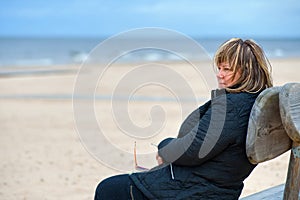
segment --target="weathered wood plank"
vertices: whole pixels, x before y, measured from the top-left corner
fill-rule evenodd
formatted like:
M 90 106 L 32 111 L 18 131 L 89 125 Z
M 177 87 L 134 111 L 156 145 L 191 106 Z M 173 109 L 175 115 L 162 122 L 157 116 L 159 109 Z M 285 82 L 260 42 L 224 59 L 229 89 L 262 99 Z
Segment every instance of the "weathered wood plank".
M 284 184 L 282 184 L 262 191 L 248 196 L 240 199 L 241 200 L 282 200 L 283 198 Z
M 242 198 L 239 199 L 241 200 L 282 200 L 284 196 L 284 192 L 285 184 L 280 184 L 282 185 L 275 186 L 259 192 Z M 299 194 L 298 199 L 288 199 L 291 200 L 300 200 L 300 196 Z
M 289 164 L 287 178 L 284 193 L 284 200 L 297 200 L 299 195 L 300 187 L 300 157 L 297 156 L 293 150 L 297 151 L 296 147 L 300 149 L 300 143 L 293 142 L 293 148 L 291 152 Z M 299 151 L 300 153 L 300 150 L 298 150 Z
M 284 192 L 284 200 L 297 200 L 299 196 L 300 186 L 300 83 L 288 83 L 283 86 L 279 96 L 280 111 L 282 122 L 286 130 L 288 135 L 293 141 L 293 145 L 291 153 L 287 177 L 286 184 Z
M 288 83 L 283 86 L 279 96 L 280 99 L 279 103 L 280 107 L 280 111 L 282 122 L 287 132 L 287 133 L 292 140 L 299 143 L 300 141 L 300 83 Z
M 247 138 L 246 143 L 246 150 L 248 158 L 251 163 L 255 164 L 272 159 L 280 155 L 290 149 L 292 143 L 286 132 L 281 120 L 279 106 L 279 93 L 282 87 L 273 87 L 265 90 L 258 96 L 252 108 L 249 121 Z
M 274 158 L 287 150 L 291 148 L 291 141 L 292 143 L 292 147 L 287 178 L 285 186 L 281 185 L 255 194 L 241 199 L 242 200 L 271 199 L 270 200 L 278 199 L 291 200 L 300 200 L 300 131 L 300 83 L 289 83 L 281 87 L 270 88 L 261 93 L 257 99 L 253 107 L 250 118 L 246 145 L 247 153 L 249 160 L 253 163 L 257 163 Z M 268 149 L 272 148 L 271 144 L 277 146 L 275 149 Z M 278 142 L 282 142 L 285 144 L 278 144 Z M 283 126 L 285 131 L 281 130 Z

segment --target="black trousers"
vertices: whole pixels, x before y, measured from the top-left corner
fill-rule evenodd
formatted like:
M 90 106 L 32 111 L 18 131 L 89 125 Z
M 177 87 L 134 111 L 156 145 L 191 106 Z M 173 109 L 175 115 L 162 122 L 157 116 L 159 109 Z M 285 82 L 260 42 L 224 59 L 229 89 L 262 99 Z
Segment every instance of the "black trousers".
M 95 196 L 94 200 L 140 200 L 147 199 L 143 194 L 135 185 L 130 178 L 128 174 L 122 174 L 124 175 L 119 175 L 110 177 L 100 182 L 96 189 Z

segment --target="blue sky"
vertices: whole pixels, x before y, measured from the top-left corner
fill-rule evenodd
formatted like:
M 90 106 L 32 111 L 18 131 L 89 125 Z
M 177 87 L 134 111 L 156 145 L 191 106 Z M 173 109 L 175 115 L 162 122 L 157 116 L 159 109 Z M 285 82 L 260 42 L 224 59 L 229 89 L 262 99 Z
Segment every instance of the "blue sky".
M 0 5 L 0 36 L 56 36 L 89 37 L 110 36 L 133 28 L 150 27 L 158 27 L 172 29 L 194 37 L 224 37 L 233 36 L 244 37 L 248 36 L 255 37 L 295 37 L 300 38 L 300 0 L 251 0 L 247 1 L 237 0 L 224 1 L 218 0 L 145 0 L 104 0 L 53 0 L 49 1 L 35 0 L 1 0 Z

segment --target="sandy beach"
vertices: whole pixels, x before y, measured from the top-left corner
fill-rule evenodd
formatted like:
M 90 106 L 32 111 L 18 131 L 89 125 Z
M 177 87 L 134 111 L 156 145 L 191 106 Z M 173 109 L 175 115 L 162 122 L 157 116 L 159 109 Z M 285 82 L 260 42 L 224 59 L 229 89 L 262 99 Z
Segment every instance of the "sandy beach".
M 0 72 L 0 131 L 0 171 L 0 200 L 38 200 L 42 199 L 53 200 L 61 199 L 84 200 L 93 199 L 94 191 L 99 181 L 106 177 L 117 174 L 122 172 L 107 166 L 97 160 L 87 145 L 82 143 L 82 135 L 78 134 L 74 114 L 72 96 L 77 73 L 79 66 L 54 66 L 50 71 L 31 68 L 33 73 L 26 73 L 22 68 L 18 68 L 18 73 L 10 73 L 4 67 Z M 164 92 L 155 87 L 150 87 L 146 92 L 140 91 L 136 92 L 141 96 L 149 96 L 153 93 L 164 98 L 155 100 L 147 99 L 137 100 L 130 104 L 132 110 L 130 114 L 131 119 L 139 125 L 147 126 L 149 122 L 149 116 L 144 116 L 142 112 L 144 108 L 149 111 L 147 102 L 162 104 L 167 112 L 166 117 L 167 121 L 161 131 L 168 134 L 157 134 L 149 140 L 140 140 L 137 147 L 140 153 L 154 152 L 153 148 L 145 143 L 157 142 L 166 136 L 175 136 L 182 119 L 178 116 L 177 103 L 169 100 L 164 97 Z M 122 136 L 111 134 L 119 131 L 112 119 L 103 113 L 110 113 L 110 101 L 106 97 L 112 95 L 108 92 L 125 72 L 127 66 L 114 66 L 106 77 L 102 77 L 103 88 L 98 88 L 96 93 L 100 95 L 95 104 L 96 111 L 95 113 L 109 141 L 113 142 L 126 153 L 132 152 L 134 138 L 129 135 Z M 290 151 L 272 160 L 258 165 L 252 173 L 245 181 L 242 197 L 285 182 Z M 273 67 L 274 86 L 279 86 L 289 82 L 300 82 L 300 58 L 290 58 L 288 59 L 276 59 L 270 60 Z M 133 170 L 133 158 L 128 160 L 125 154 L 124 159 L 112 153 L 103 151 L 112 161 Z M 200 87 L 195 91 L 199 96 L 200 101 L 204 101 L 208 96 L 207 91 Z M 155 158 L 151 159 L 140 160 L 140 163 L 150 166 L 155 164 Z M 197 82 L 196 78 L 186 70 L 186 76 L 189 80 Z M 174 64 L 181 70 L 185 73 L 185 67 L 180 64 Z M 90 132 L 88 120 L 85 125 Z

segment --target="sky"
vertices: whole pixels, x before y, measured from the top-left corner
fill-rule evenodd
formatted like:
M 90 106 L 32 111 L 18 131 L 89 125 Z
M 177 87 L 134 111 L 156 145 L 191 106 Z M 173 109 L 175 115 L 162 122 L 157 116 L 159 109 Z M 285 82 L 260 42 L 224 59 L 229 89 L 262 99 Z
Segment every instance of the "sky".
M 38 0 L 0 0 L 0 37 L 62 37 L 93 37 L 110 36 L 125 31 L 137 28 L 150 27 L 159 27 L 174 30 L 193 37 L 226 37 L 233 36 L 244 37 L 248 36 L 252 37 L 271 38 L 300 38 L 300 0 L 251 0 L 247 1 L 237 0 L 137 0 L 55 0 L 48 1 Z

